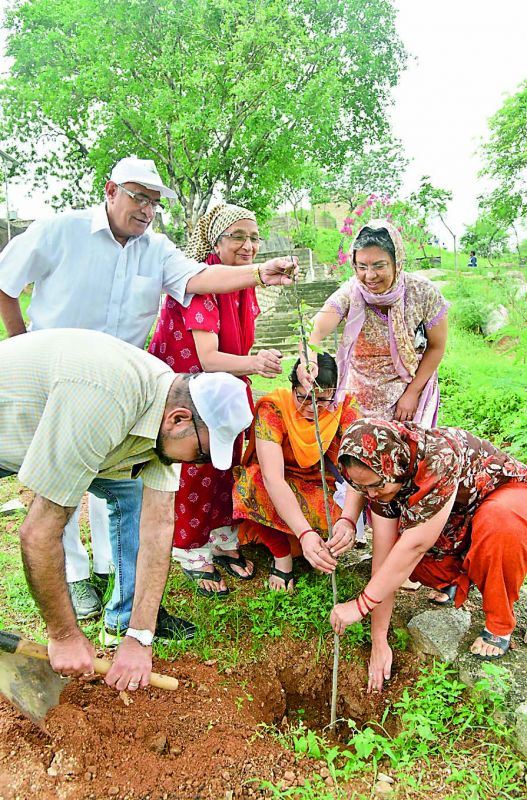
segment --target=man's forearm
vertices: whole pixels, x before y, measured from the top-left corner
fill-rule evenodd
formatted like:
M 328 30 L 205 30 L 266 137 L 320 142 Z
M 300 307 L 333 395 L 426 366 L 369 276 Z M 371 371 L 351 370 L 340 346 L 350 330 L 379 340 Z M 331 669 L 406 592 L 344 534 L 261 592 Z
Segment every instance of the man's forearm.
M 137 560 L 135 588 L 130 628 L 155 631 L 157 615 L 168 575 L 174 527 L 174 492 L 159 492 L 144 486 L 140 526 L 140 545 Z
M 64 551 L 62 542 L 63 530 L 74 509 L 62 507 L 37 495 L 25 520 L 20 529 L 20 537 L 23 565 L 29 589 L 41 612 L 51 638 L 60 639 L 66 638 L 78 632 L 76 617 L 71 602 L 66 583 Z
M 15 336 L 26 332 L 25 324 L 22 315 L 19 300 L 10 296 L 0 289 L 0 316 L 2 319 L 9 337 Z

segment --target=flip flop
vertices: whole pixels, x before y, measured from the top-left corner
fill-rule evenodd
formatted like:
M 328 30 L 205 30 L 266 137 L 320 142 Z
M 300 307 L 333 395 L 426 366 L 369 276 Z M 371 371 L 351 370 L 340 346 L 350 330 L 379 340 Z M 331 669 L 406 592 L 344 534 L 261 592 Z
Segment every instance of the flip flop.
M 510 647 L 512 637 L 508 638 L 498 636 L 491 633 L 484 628 L 480 634 L 480 638 L 485 642 L 501 650 L 501 653 L 497 655 L 485 655 L 474 653 L 471 654 L 480 660 L 489 661 L 498 660 L 506 654 Z
M 279 578 L 283 580 L 285 584 L 285 591 L 288 591 L 289 584 L 294 578 L 294 574 L 292 570 L 288 572 L 283 572 L 285 571 L 280 570 L 274 566 L 272 566 L 269 573 L 269 576 L 274 576 Z
M 433 604 L 440 606 L 450 606 L 454 604 L 455 597 L 457 590 L 457 585 L 451 585 L 439 589 L 435 589 L 435 591 L 448 595 L 448 599 L 444 600 L 436 600 L 428 597 L 428 601 Z
M 199 584 L 199 580 L 205 580 L 220 584 L 222 578 L 221 574 L 215 568 L 213 572 L 209 572 L 197 570 L 190 570 L 182 568 L 183 573 L 194 583 Z M 224 597 L 229 594 L 229 589 L 227 588 L 223 590 L 215 591 L 211 589 L 207 589 L 197 584 L 196 591 L 199 595 L 207 597 Z
M 241 575 L 232 568 L 233 564 L 243 569 L 247 567 L 247 562 L 243 554 L 241 551 L 237 557 L 226 555 L 213 555 L 213 562 L 224 569 L 233 577 L 240 580 L 252 580 L 256 574 L 256 569 L 253 564 L 253 572 L 249 575 L 245 576 Z

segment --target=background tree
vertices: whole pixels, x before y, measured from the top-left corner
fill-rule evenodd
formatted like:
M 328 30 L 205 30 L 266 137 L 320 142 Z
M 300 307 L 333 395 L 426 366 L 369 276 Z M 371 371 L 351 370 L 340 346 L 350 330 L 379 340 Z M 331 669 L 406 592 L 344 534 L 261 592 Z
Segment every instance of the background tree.
M 466 226 L 465 232 L 461 238 L 460 243 L 462 248 L 467 251 L 474 250 L 477 254 L 487 258 L 489 260 L 504 253 L 507 248 L 509 240 L 509 235 L 506 227 L 502 227 L 498 221 L 490 215 L 486 214 L 481 214 L 474 224 Z
M 433 186 L 430 176 L 423 176 L 420 181 L 419 189 L 410 195 L 409 202 L 421 213 L 421 221 L 423 228 L 429 228 L 431 221 L 437 216 L 452 237 L 453 241 L 454 257 L 454 265 L 457 270 L 457 236 L 447 223 L 445 217 L 447 209 L 447 204 L 452 198 L 452 191 Z
M 507 98 L 503 105 L 489 121 L 490 138 L 483 148 L 485 163 L 483 173 L 495 181 L 495 188 L 485 199 L 486 209 L 504 225 L 508 227 L 527 218 L 527 79 L 514 95 Z
M 51 175 L 67 180 L 67 188 L 56 203 L 84 204 L 98 195 L 114 161 L 128 153 L 154 158 L 165 178 L 175 190 L 188 228 L 205 210 L 213 194 L 249 205 L 261 215 L 276 204 L 284 180 L 308 162 L 321 165 L 335 173 L 342 169 L 349 151 L 359 151 L 386 136 L 389 126 L 384 112 L 405 61 L 405 52 L 394 26 L 393 0 L 77 0 L 25 0 L 9 11 L 7 53 L 13 60 L 10 77 L 4 82 L 1 92 L 3 138 L 17 140 L 17 156 L 42 187 Z

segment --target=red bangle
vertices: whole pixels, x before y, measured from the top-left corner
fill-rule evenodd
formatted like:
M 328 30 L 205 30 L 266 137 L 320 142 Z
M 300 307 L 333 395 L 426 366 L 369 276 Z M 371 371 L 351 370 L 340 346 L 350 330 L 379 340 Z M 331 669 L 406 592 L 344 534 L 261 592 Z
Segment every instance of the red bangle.
M 346 516 L 341 515 L 339 518 L 339 520 L 344 520 L 348 522 L 353 525 L 353 526 L 356 530 L 356 523 L 350 518 Z
M 381 603 L 383 601 L 377 601 L 372 598 L 363 590 L 362 593 L 363 597 L 375 605 L 377 605 Z
M 359 612 L 363 618 L 367 616 L 368 611 L 364 612 L 363 610 L 360 602 L 361 598 L 361 594 L 360 593 L 356 599 L 356 601 Z
M 303 536 L 310 532 L 317 532 L 312 529 L 306 529 L 297 537 L 299 542 L 300 542 Z

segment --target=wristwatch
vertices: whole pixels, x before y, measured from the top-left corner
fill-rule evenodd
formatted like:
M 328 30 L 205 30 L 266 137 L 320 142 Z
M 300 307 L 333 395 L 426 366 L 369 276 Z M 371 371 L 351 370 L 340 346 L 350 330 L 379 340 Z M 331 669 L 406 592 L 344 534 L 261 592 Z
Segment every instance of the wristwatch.
M 137 640 L 141 645 L 146 647 L 151 646 L 153 641 L 154 635 L 152 631 L 148 629 L 138 630 L 140 629 L 134 629 L 129 627 L 125 632 L 125 636 L 129 636 Z

